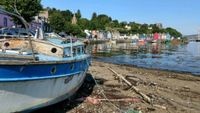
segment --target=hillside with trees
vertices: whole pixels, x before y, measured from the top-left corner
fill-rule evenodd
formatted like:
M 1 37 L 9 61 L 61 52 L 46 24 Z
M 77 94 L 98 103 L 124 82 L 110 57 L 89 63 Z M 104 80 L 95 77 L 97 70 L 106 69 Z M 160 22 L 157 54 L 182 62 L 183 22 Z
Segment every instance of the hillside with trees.
M 76 35 L 82 37 L 86 36 L 85 35 L 83 31 L 86 29 L 91 30 L 105 30 L 109 31 L 116 30 L 123 34 L 128 34 L 126 35 L 133 34 L 143 34 L 162 33 L 168 33 L 172 36 L 177 37 L 181 37 L 182 35 L 180 32 L 175 29 L 170 27 L 164 28 L 160 28 L 155 24 L 142 24 L 134 22 L 126 22 L 124 21 L 120 22 L 117 20 L 113 19 L 109 16 L 104 14 L 98 14 L 94 12 L 91 19 L 83 18 L 81 14 L 81 11 L 79 10 L 75 13 L 77 20 L 77 24 L 73 25 L 72 22 L 71 23 L 74 14 L 69 10 L 62 11 L 54 8 L 47 8 L 48 11 L 50 16 L 49 19 L 50 24 L 55 31 L 56 32 L 64 32 L 68 34 Z M 127 29 L 126 26 L 130 26 L 130 29 Z
M 128 22 L 124 21 L 120 22 L 119 20 L 113 19 L 109 16 L 104 14 L 98 14 L 94 12 L 91 16 L 91 19 L 83 18 L 80 10 L 76 10 L 75 14 L 72 11 L 68 10 L 60 10 L 53 8 L 47 8 L 43 9 L 41 4 L 41 0 L 31 1 L 33 0 L 17 0 L 17 3 L 16 0 L 1 0 L 0 5 L 1 6 L 8 10 L 19 14 L 24 17 L 24 19 L 28 21 L 26 22 L 30 22 L 32 21 L 32 17 L 37 15 L 40 11 L 44 10 L 48 10 L 49 14 L 49 23 L 51 27 L 54 31 L 58 33 L 61 32 L 65 32 L 66 34 L 70 34 L 74 35 L 78 37 L 85 37 L 86 35 L 84 32 L 85 29 L 90 30 L 98 30 L 115 31 L 119 31 L 120 33 L 129 35 L 130 34 L 143 34 L 162 33 L 168 33 L 175 38 L 183 36 L 180 32 L 173 28 L 169 27 L 165 28 L 161 28 L 159 27 L 155 24 L 142 24 L 134 22 Z M 77 22 L 76 24 L 72 24 L 72 19 L 74 15 L 76 15 Z M 20 24 L 21 24 L 20 21 L 15 18 L 14 19 L 15 23 Z M 16 7 L 17 11 L 13 9 L 15 9 Z

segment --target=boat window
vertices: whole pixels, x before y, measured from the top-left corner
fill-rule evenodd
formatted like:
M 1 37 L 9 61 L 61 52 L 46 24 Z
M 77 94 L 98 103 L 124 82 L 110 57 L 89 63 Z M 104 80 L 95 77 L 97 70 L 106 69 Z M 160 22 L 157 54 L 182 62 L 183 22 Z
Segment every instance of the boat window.
M 86 54 L 86 50 L 83 46 L 82 49 L 83 54 Z
M 51 51 L 52 53 L 56 53 L 57 51 L 57 49 L 56 48 L 52 48 Z
M 56 72 L 56 67 L 53 67 L 51 70 L 51 74 L 55 74 Z
M 81 48 L 79 46 L 77 49 L 77 54 L 80 55 L 81 53 Z
M 4 18 L 4 25 L 6 28 L 8 24 L 8 20 L 5 16 Z
M 71 52 L 71 48 L 66 48 L 65 47 L 64 52 L 65 57 L 68 57 L 72 56 Z
M 76 56 L 76 48 L 73 48 L 73 56 Z

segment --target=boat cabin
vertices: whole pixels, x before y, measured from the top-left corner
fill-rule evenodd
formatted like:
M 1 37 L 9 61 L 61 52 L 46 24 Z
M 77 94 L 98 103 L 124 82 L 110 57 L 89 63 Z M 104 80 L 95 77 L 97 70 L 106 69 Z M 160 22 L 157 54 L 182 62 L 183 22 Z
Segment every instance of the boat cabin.
M 43 40 L 35 39 L 31 39 L 31 46 L 30 44 L 30 40 L 26 38 L 22 39 L 16 38 L 10 38 L 6 39 L 6 38 L 0 40 L 0 51 L 2 51 L 2 53 L 0 55 L 3 56 L 15 55 L 18 57 L 26 55 L 31 57 L 32 51 L 31 53 L 31 48 L 33 48 L 34 53 L 38 60 L 42 60 L 40 56 L 51 56 L 53 59 L 58 58 L 62 58 L 77 57 L 82 55 L 85 54 L 85 50 L 84 45 L 83 43 L 75 39 L 64 39 L 56 37 L 47 37 Z

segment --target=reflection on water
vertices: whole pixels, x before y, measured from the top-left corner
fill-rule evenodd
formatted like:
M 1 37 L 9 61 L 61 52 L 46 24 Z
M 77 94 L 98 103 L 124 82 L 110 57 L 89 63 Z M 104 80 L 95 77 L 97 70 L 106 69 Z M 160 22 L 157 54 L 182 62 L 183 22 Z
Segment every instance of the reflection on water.
M 151 44 L 152 43 L 142 44 L 130 43 L 110 44 L 111 43 L 92 45 L 88 46 L 88 49 L 92 54 L 96 60 L 115 63 L 120 64 L 125 64 L 137 66 L 139 67 L 152 68 L 160 69 L 177 71 L 188 72 L 190 72 L 197 75 L 200 75 L 200 42 L 190 42 L 189 44 L 183 45 L 174 45 L 170 43 L 166 44 L 159 44 L 155 43 Z
M 200 42 L 190 42 L 187 46 L 188 52 L 192 54 L 192 55 L 196 57 L 200 57 Z

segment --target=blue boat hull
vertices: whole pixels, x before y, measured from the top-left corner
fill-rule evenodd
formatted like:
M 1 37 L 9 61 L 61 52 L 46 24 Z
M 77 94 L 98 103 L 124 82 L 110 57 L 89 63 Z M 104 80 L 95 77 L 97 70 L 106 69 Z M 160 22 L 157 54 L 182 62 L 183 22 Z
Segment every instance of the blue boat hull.
M 29 65 L 21 65 L 9 66 L 1 65 L 0 68 L 0 109 L 1 113 L 5 113 L 16 112 L 33 109 L 35 109 L 53 104 L 63 100 L 69 97 L 75 93 L 83 83 L 85 76 L 89 66 L 89 64 L 87 60 L 83 60 L 81 61 L 63 64 L 59 64 Z

